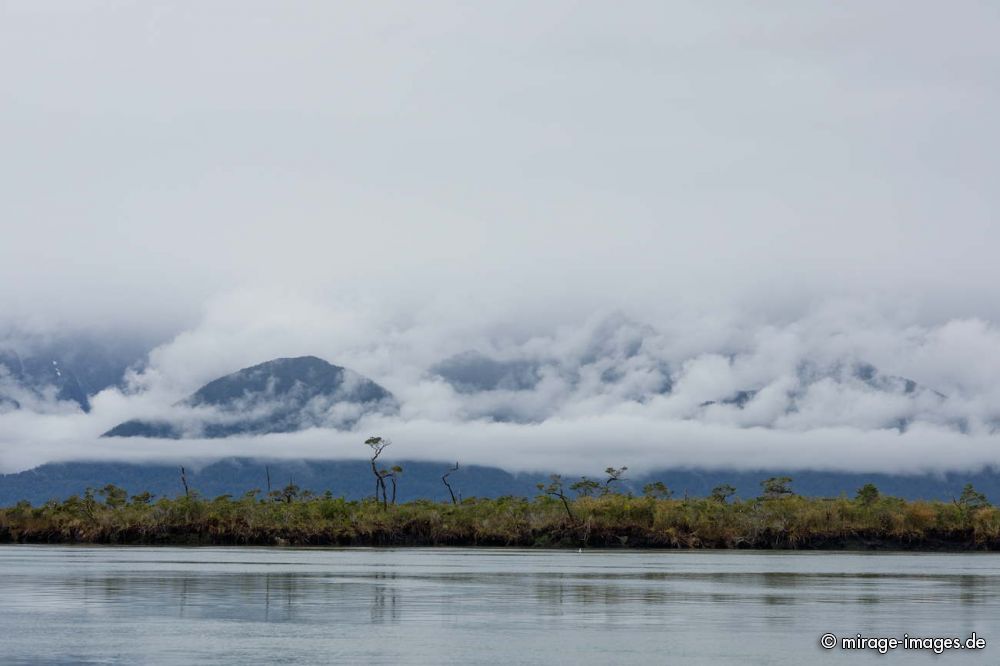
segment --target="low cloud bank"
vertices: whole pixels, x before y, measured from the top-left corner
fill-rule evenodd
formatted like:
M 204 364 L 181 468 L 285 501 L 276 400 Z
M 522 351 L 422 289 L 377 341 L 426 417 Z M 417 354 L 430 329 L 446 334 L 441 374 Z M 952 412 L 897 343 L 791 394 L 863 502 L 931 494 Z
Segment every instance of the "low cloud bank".
M 820 428 L 799 432 L 758 428 L 741 428 L 681 420 L 666 421 L 637 416 L 603 415 L 572 420 L 554 419 L 538 424 L 372 419 L 356 431 L 309 430 L 300 433 L 224 439 L 160 440 L 108 438 L 76 438 L 67 433 L 24 447 L 5 446 L 3 464 L 6 472 L 30 468 L 41 463 L 80 459 L 165 462 L 208 461 L 230 456 L 299 459 L 362 459 L 367 452 L 362 440 L 368 433 L 381 433 L 395 441 L 388 453 L 392 459 L 447 461 L 496 466 L 513 471 L 557 471 L 589 475 L 609 465 L 627 465 L 637 473 L 666 468 L 747 469 L 777 468 L 840 471 L 875 471 L 904 474 L 972 470 L 1000 462 L 997 449 L 1000 438 L 992 435 L 967 435 L 930 426 L 917 426 L 905 433 L 889 430 L 863 430 L 852 427 Z
M 214 301 L 199 324 L 150 351 L 146 361 L 130 370 L 123 383 L 92 396 L 90 414 L 44 394 L 25 399 L 21 409 L 0 408 L 0 470 L 10 472 L 61 459 L 189 460 L 241 455 L 300 458 L 357 458 L 366 453 L 361 441 L 372 433 L 394 438 L 393 455 L 396 459 L 453 460 L 517 470 L 555 470 L 587 474 L 611 464 L 649 470 L 662 467 L 751 468 L 771 467 L 911 473 L 971 469 L 1000 462 L 1000 329 L 986 320 L 962 318 L 929 323 L 854 302 L 829 304 L 794 317 L 768 323 L 735 314 L 724 318 L 693 312 L 659 312 L 645 320 L 616 310 L 560 323 L 523 321 L 502 310 L 487 314 L 460 302 L 403 314 L 285 294 L 241 292 Z M 399 415 L 365 416 L 350 430 L 315 428 L 300 433 L 217 439 L 100 438 L 101 433 L 128 419 L 184 419 L 193 412 L 177 403 L 215 377 L 273 358 L 314 354 L 365 375 L 391 391 L 400 403 Z

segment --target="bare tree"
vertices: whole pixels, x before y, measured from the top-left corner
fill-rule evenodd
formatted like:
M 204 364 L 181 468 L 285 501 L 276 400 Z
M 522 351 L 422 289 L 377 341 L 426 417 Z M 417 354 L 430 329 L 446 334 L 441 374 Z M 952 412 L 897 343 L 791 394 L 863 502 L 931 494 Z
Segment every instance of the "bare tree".
M 185 497 L 190 498 L 190 492 L 188 484 L 186 477 L 186 472 L 185 468 L 181 465 L 180 472 L 181 481 L 183 485 L 185 493 Z
M 453 505 L 457 505 L 456 497 L 450 484 L 448 481 L 448 476 L 459 469 L 459 464 L 457 461 L 454 466 L 446 471 L 441 478 L 442 482 L 446 487 L 450 495 Z
M 563 481 L 560 474 L 552 474 L 550 477 L 550 483 L 546 485 L 542 483 L 537 484 L 537 488 L 545 494 L 551 496 L 555 497 L 561 500 L 569 518 L 572 523 L 576 523 L 576 519 L 572 511 L 567 497 L 563 488 Z

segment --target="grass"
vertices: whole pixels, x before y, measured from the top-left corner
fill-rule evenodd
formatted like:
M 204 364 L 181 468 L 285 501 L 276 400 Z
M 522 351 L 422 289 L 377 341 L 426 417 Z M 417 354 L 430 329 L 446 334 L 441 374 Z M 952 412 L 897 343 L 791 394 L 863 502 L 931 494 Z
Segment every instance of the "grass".
M 110 486 L 99 492 L 33 507 L 25 502 L 0 510 L 0 542 L 28 543 L 303 545 L 591 547 L 824 549 L 864 548 L 954 550 L 1000 550 L 1000 510 L 985 503 L 908 501 L 886 496 L 826 499 L 791 495 L 730 501 L 708 498 L 663 499 L 612 494 L 566 499 L 572 516 L 560 498 L 544 494 L 534 498 L 467 499 L 457 504 L 421 500 L 387 506 L 373 500 L 351 501 L 330 496 L 288 495 L 200 498 L 195 495 L 153 500 L 146 494 L 128 498 L 123 490 Z

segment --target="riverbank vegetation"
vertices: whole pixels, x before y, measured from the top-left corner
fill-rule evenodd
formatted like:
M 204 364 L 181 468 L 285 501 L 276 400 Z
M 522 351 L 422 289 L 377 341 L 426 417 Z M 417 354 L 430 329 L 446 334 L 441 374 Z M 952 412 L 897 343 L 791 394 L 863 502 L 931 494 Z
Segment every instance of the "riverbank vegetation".
M 0 542 L 40 543 L 292 545 L 457 546 L 833 549 L 850 548 L 982 550 L 1000 550 L 1000 512 L 970 486 L 953 502 L 907 501 L 882 495 L 869 483 L 853 497 L 811 498 L 796 496 L 787 477 L 763 480 L 761 497 L 734 500 L 732 487 L 720 486 L 707 498 L 674 497 L 662 483 L 648 483 L 642 497 L 616 491 L 625 469 L 608 469 L 608 480 L 567 482 L 557 475 L 540 487 L 538 497 L 471 498 L 441 502 L 422 500 L 396 504 L 382 482 L 375 484 L 378 496 L 354 502 L 327 494 L 317 496 L 291 485 L 267 494 L 254 490 L 240 497 L 201 498 L 190 488 L 177 498 L 155 498 L 146 493 L 131 495 L 114 486 L 34 507 L 25 502 L 0 510 Z
M 265 467 L 266 492 L 254 488 L 238 498 L 226 495 L 207 500 L 190 487 L 184 466 L 180 468 L 181 497 L 155 499 L 148 491 L 133 495 L 114 485 L 37 507 L 25 502 L 0 510 L 0 542 L 45 543 L 236 545 L 468 546 L 702 548 L 856 548 L 1000 550 L 1000 511 L 970 485 L 952 502 L 904 500 L 882 495 L 873 484 L 864 485 L 853 498 L 809 498 L 796 495 L 790 477 L 773 477 L 761 481 L 761 496 L 751 499 L 736 499 L 734 486 L 722 483 L 704 498 L 675 498 L 665 483 L 654 481 L 644 484 L 641 496 L 634 496 L 627 483 L 628 467 L 607 467 L 603 479 L 564 480 L 559 474 L 538 485 L 536 497 L 457 498 L 448 478 L 460 465 L 444 469 L 441 479 L 451 502 L 425 500 L 397 503 L 397 487 L 405 470 L 400 466 L 383 467 L 379 457 L 392 442 L 379 436 L 364 441 L 369 450 L 374 494 L 366 500 L 348 500 L 328 492 L 319 496 L 292 483 L 272 491 L 270 471 Z

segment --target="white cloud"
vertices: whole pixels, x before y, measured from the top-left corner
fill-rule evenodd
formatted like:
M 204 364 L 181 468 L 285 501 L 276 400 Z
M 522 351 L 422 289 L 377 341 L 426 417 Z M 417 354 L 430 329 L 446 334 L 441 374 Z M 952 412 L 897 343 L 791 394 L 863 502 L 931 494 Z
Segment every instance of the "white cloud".
M 825 306 L 788 324 L 735 324 L 730 341 L 722 343 L 710 325 L 702 335 L 689 322 L 640 324 L 620 313 L 594 317 L 541 334 L 512 334 L 470 302 L 457 304 L 439 329 L 433 325 L 443 310 L 384 313 L 374 309 L 266 291 L 217 299 L 201 323 L 151 352 L 148 366 L 130 376 L 128 390 L 108 389 L 93 397 L 90 415 L 62 409 L 25 409 L 0 415 L 0 465 L 9 469 L 53 459 L 119 455 L 127 458 L 264 453 L 286 455 L 352 455 L 350 444 L 376 431 L 396 438 L 398 455 L 421 459 L 438 455 L 518 469 L 540 469 L 552 464 L 591 469 L 627 456 L 627 465 L 759 466 L 765 462 L 851 469 L 915 470 L 1000 463 L 999 409 L 1000 375 L 982 371 L 1000 356 L 1000 338 L 995 327 L 979 319 L 920 325 L 860 309 L 833 318 Z M 324 430 L 294 435 L 174 442 L 135 439 L 101 440 L 99 434 L 126 419 L 168 419 L 194 426 L 207 416 L 216 421 L 265 412 L 279 405 L 253 403 L 242 416 L 173 404 L 210 379 L 274 357 L 314 354 L 374 379 L 394 393 L 402 408 L 396 417 L 365 417 L 352 433 Z M 442 357 L 472 348 L 507 362 L 537 364 L 538 382 L 518 390 L 458 391 L 432 371 Z M 354 406 L 312 404 L 313 416 L 341 426 L 359 416 Z

